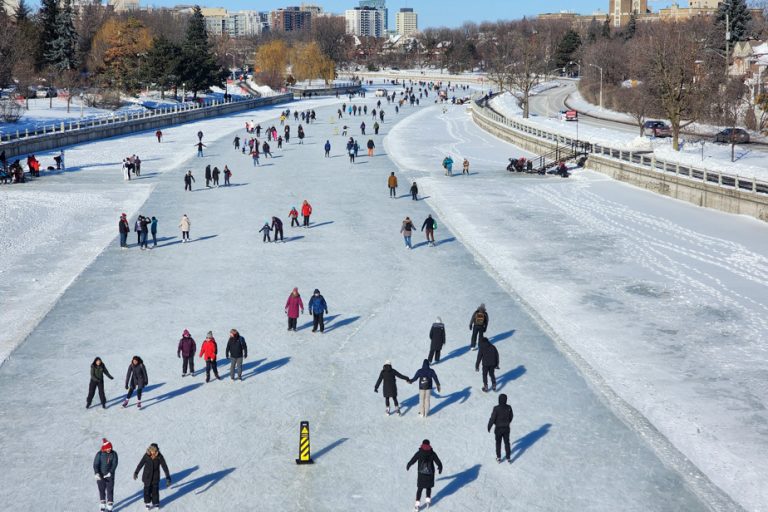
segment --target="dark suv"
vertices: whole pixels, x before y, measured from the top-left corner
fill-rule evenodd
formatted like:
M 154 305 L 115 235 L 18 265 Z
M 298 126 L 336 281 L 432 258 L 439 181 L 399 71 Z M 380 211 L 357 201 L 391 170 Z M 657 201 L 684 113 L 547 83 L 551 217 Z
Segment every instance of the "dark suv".
M 650 120 L 643 123 L 644 132 L 650 134 L 654 137 L 672 137 L 672 132 L 671 127 L 662 121 L 654 120 Z
M 715 143 L 731 143 L 746 144 L 750 142 L 750 138 L 749 134 L 746 130 L 739 128 L 728 128 L 715 135 Z

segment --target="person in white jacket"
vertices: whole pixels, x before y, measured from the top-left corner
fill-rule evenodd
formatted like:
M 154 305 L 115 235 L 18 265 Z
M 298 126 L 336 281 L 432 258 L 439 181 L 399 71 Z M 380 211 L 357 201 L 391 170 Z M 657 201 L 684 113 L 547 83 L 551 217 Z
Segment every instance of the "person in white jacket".
M 186 214 L 184 214 L 181 219 L 179 226 L 182 232 L 182 242 L 189 242 L 189 233 L 191 225 L 190 220 Z

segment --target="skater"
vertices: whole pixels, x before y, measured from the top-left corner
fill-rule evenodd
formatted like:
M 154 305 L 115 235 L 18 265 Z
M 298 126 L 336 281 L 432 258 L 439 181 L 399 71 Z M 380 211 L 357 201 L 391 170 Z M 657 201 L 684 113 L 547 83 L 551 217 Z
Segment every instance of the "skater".
M 422 233 L 426 230 L 426 239 L 430 246 L 435 246 L 434 231 L 436 227 L 436 223 L 430 213 L 423 223 L 421 229 Z
M 214 166 L 212 173 L 213 185 L 218 188 L 219 184 L 220 171 L 217 166 Z
M 295 206 L 293 206 L 289 213 L 289 217 L 291 220 L 291 227 L 300 227 L 300 222 L 299 224 L 298 218 L 299 214 Z
M 496 392 L 496 383 L 495 370 L 499 369 L 499 356 L 497 348 L 484 336 L 481 336 L 479 342 L 479 348 L 476 360 L 475 369 L 479 371 L 482 362 L 483 392 L 489 392 L 487 379 L 490 374 L 492 390 Z
M 412 222 L 410 218 L 406 217 L 403 221 L 400 232 L 403 234 L 405 245 L 408 249 L 412 249 L 411 238 L 414 227 Z
M 182 368 L 182 378 L 188 375 L 194 375 L 194 356 L 196 352 L 196 343 L 187 329 L 185 329 L 179 342 L 177 349 L 177 357 L 183 359 Z
M 481 303 L 477 310 L 472 315 L 469 328 L 472 332 L 470 350 L 476 350 L 476 344 L 478 335 L 482 336 L 486 330 L 489 322 L 489 318 L 486 309 L 485 304 Z
M 157 233 L 158 221 L 155 216 L 151 216 L 150 227 L 150 232 L 152 236 L 153 240 L 153 248 L 157 246 Z
M 206 188 L 210 188 L 210 183 L 212 179 L 212 175 L 211 168 L 210 164 L 205 167 L 205 176 Z
M 137 236 L 137 246 L 141 247 L 142 245 L 142 226 L 141 222 L 143 218 L 143 216 L 139 215 L 134 225 L 134 230 Z
M 127 407 L 130 399 L 135 389 L 137 393 L 138 407 L 141 410 L 141 401 L 143 388 L 147 386 L 148 382 L 148 375 L 142 359 L 138 356 L 134 356 L 129 366 L 126 376 L 125 385 L 125 389 L 128 390 L 127 396 L 122 405 L 123 408 Z
M 513 420 L 513 410 L 507 403 L 507 394 L 499 394 L 498 405 L 493 408 L 487 427 L 489 434 L 493 425 L 495 436 L 496 461 L 501 463 L 501 443 L 504 442 L 506 457 L 507 462 L 511 462 L 510 435 L 510 425 Z
M 298 131 L 299 144 L 303 144 L 303 141 L 305 137 L 305 133 L 303 128 L 301 124 L 300 126 L 299 124 Z
M 395 412 L 399 415 L 401 415 L 400 407 L 397 398 L 397 388 L 396 379 L 399 378 L 408 382 L 410 381 L 406 376 L 400 373 L 396 370 L 392 368 L 390 360 L 386 360 L 374 387 L 374 392 L 378 393 L 379 386 L 383 383 L 383 394 L 385 399 L 386 415 L 390 416 L 390 399 L 392 399 L 395 408 Z
M 203 157 L 203 148 L 207 146 L 201 142 L 198 143 L 194 145 L 197 147 L 197 157 Z
M 270 146 L 267 142 L 266 140 L 262 145 L 262 152 L 265 158 L 269 157 L 273 159 L 273 155 L 271 153 Z
M 185 191 L 192 191 L 192 183 L 196 181 L 195 180 L 190 169 L 184 177 L 185 189 Z
M 330 157 L 331 145 L 329 141 L 330 140 L 327 140 L 324 147 L 325 153 L 325 157 L 328 158 Z
M 349 162 L 354 164 L 355 162 L 356 153 L 354 149 L 354 142 L 350 141 L 347 145 L 348 154 L 349 158 Z
M 90 377 L 89 388 L 86 403 L 86 409 L 90 408 L 93 399 L 96 391 L 98 389 L 100 401 L 103 409 L 106 409 L 106 398 L 104 388 L 104 376 L 108 377 L 111 381 L 113 379 L 100 357 L 96 357 L 93 362 L 90 369 Z
M 255 167 L 260 165 L 259 156 L 259 151 L 258 144 L 254 144 L 253 149 L 251 152 L 252 159 L 253 163 L 254 168 Z
M 64 150 L 61 150 L 59 154 L 60 155 L 54 156 L 54 160 L 56 164 L 56 170 L 65 170 L 64 155 Z
M 166 488 L 169 488 L 172 482 L 168 467 L 164 458 L 160 452 L 157 444 L 152 443 L 149 447 L 136 468 L 133 477 L 137 481 L 139 472 L 143 467 L 142 477 L 142 481 L 144 485 L 144 501 L 146 510 L 160 507 L 159 490 L 159 482 L 161 474 L 161 469 L 165 473 L 166 481 Z
M 462 168 L 462 174 L 465 175 L 469 175 L 469 170 L 470 164 L 468 160 L 469 159 L 464 158 Z
M 447 156 L 443 161 L 443 166 L 445 170 L 445 175 L 448 176 L 452 176 L 452 171 L 453 159 L 449 156 Z
M 272 241 L 270 235 L 272 229 L 270 225 L 269 221 L 265 220 L 265 222 L 261 229 L 258 231 L 263 234 L 263 240 L 262 240 L 264 243 Z
M 163 134 L 161 130 L 157 130 L 155 133 L 155 135 L 157 139 L 158 143 L 161 143 L 161 141 Z
M 128 248 L 127 241 L 128 234 L 130 231 L 130 227 L 125 213 L 122 213 L 118 225 L 120 240 L 120 247 L 124 249 Z
M 309 228 L 310 222 L 310 217 L 312 213 L 312 208 L 308 201 L 304 199 L 302 207 L 303 225 L 305 228 Z
M 230 337 L 227 344 L 225 354 L 228 360 L 230 358 L 230 376 L 231 380 L 235 381 L 235 374 L 238 373 L 238 380 L 242 381 L 242 370 L 243 360 L 247 358 L 247 345 L 245 340 L 236 329 L 230 329 Z
M 235 151 L 240 149 L 240 137 L 235 135 L 233 143 Z
M 201 142 L 203 137 L 203 132 L 198 130 L 197 135 L 199 142 Z
M 179 224 L 179 228 L 181 229 L 182 233 L 182 243 L 186 243 L 189 242 L 189 233 L 191 225 L 191 222 L 187 215 L 188 214 L 183 214 L 183 215 Z
M 152 221 L 147 217 L 142 216 L 140 219 L 141 237 L 141 241 L 140 246 L 142 250 L 148 249 L 149 227 Z
M 272 218 L 272 222 L 271 226 L 274 231 L 274 242 L 278 242 L 278 237 L 281 242 L 284 242 L 283 235 L 283 223 L 278 217 L 274 216 Z
M 102 438 L 102 444 L 100 449 L 94 457 L 93 466 L 94 473 L 98 489 L 100 501 L 99 510 L 110 512 L 113 510 L 115 473 L 118 465 L 118 454 L 114 451 L 111 443 L 107 438 Z
M 288 331 L 297 331 L 297 320 L 300 313 L 304 314 L 304 307 L 303 302 L 297 288 L 294 288 L 288 298 L 285 305 L 285 312 L 288 317 Z
M 380 126 L 378 122 L 375 122 L 373 126 L 374 130 L 374 134 L 377 135 L 379 134 Z
M 225 165 L 223 173 L 224 173 L 224 185 L 226 186 L 230 186 L 230 179 L 232 174 L 228 167 L 228 166 Z
M 389 194 L 390 198 L 397 198 L 396 191 L 398 185 L 398 181 L 396 176 L 394 172 L 391 172 L 390 176 L 389 176 L 387 181 L 389 190 Z
M 411 187 L 410 186 L 410 191 L 412 196 L 412 200 L 417 201 L 418 199 L 418 187 L 416 182 L 414 181 Z
M 319 328 L 320 333 L 324 333 L 324 314 L 328 314 L 328 309 L 327 304 L 319 289 L 315 289 L 308 303 L 308 313 L 313 316 L 313 324 L 312 333 L 316 332 Z
M 369 139 L 367 143 L 368 155 L 369 157 L 373 157 L 374 153 L 375 145 L 373 140 L 371 139 Z
M 435 466 L 437 466 L 438 475 L 442 473 L 443 466 L 441 461 L 432 448 L 428 439 L 424 439 L 419 449 L 410 460 L 406 467 L 407 472 L 413 464 L 418 463 L 417 468 L 417 488 L 416 501 L 414 507 L 414 512 L 419 512 L 422 491 L 426 491 L 426 498 L 425 503 L 428 508 L 431 504 L 431 491 L 434 486 L 435 474 Z
M 432 324 L 429 335 L 430 341 L 430 348 L 428 357 L 428 361 L 431 365 L 434 359 L 435 364 L 439 362 L 442 348 L 445 344 L 446 340 L 445 327 L 439 315 L 436 319 L 435 323 Z
M 366 127 L 365 122 L 362 122 L 360 126 L 362 136 L 363 135 L 365 135 L 365 129 Z
M 213 336 L 211 331 L 208 331 L 206 338 L 202 344 L 199 356 L 204 359 L 206 367 L 206 383 L 210 382 L 210 374 L 212 370 L 217 380 L 220 380 L 217 367 L 217 344 Z
M 419 390 L 419 415 L 425 418 L 428 416 L 430 407 L 430 398 L 434 379 L 438 394 L 440 391 L 440 384 L 436 372 L 430 368 L 429 360 L 424 359 L 423 364 L 421 369 L 417 371 L 413 378 L 408 382 L 412 383 L 418 380 Z

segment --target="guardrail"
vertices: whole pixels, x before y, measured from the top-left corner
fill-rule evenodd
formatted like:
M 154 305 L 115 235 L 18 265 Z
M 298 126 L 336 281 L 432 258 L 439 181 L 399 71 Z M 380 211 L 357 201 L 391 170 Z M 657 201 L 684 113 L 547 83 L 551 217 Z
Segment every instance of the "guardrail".
M 768 195 L 768 182 L 726 173 L 716 172 L 676 162 L 670 162 L 658 159 L 651 153 L 642 151 L 636 152 L 596 144 L 592 144 L 592 153 L 618 160 L 656 172 L 661 176 L 668 176 L 672 175 L 684 179 L 748 193 Z M 510 119 L 487 105 L 490 98 L 473 102 L 473 110 L 481 117 L 522 133 L 539 138 L 550 144 L 556 144 L 569 146 L 583 142 L 561 134 L 547 131 L 517 119 Z

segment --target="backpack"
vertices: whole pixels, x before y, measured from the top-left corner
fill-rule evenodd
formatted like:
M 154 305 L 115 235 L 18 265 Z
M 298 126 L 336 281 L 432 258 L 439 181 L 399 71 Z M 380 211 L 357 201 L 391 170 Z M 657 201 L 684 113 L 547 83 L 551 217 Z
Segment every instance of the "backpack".
M 433 230 L 436 230 L 437 229 L 437 225 L 436 221 L 433 220 Z
M 483 312 L 479 311 L 478 310 L 475 314 L 474 324 L 477 326 L 483 326 L 485 321 L 485 316 Z
M 420 474 L 431 475 L 433 471 L 430 463 L 426 461 L 420 461 L 418 471 Z

